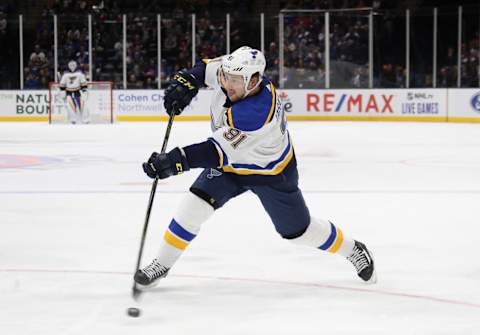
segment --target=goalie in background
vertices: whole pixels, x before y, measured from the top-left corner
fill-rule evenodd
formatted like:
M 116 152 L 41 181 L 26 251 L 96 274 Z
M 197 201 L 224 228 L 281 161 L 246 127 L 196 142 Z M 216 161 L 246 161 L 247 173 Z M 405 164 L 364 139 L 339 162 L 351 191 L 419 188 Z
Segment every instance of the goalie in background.
M 66 96 L 68 114 L 68 118 L 71 123 L 74 124 L 78 122 L 89 123 L 88 111 L 85 107 L 85 101 L 87 97 L 87 83 L 85 75 L 79 70 L 77 70 L 77 63 L 72 59 L 68 64 L 69 71 L 64 73 L 60 81 L 60 89 L 65 92 Z

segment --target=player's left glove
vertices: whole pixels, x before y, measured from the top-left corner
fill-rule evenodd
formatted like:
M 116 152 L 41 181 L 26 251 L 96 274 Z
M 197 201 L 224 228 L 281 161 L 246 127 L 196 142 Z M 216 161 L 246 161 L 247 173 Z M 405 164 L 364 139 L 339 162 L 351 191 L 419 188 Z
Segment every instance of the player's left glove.
M 168 114 L 175 107 L 175 114 L 178 115 L 182 112 L 185 107 L 189 105 L 192 99 L 197 95 L 198 91 L 198 86 L 195 78 L 190 74 L 186 71 L 182 70 L 175 74 L 169 86 L 165 89 L 164 96 L 164 106 Z
M 164 179 L 170 177 L 170 176 L 179 174 L 189 170 L 190 168 L 184 152 L 183 150 L 177 147 L 168 153 L 161 154 L 154 152 L 150 157 L 147 162 L 143 163 L 143 170 L 150 178 L 154 178 L 158 176 L 159 179 Z

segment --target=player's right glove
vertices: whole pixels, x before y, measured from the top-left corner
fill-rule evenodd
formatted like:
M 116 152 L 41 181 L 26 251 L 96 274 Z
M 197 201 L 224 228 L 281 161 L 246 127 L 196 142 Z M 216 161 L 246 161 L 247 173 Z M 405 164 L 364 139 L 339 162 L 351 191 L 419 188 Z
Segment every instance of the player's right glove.
M 150 178 L 154 178 L 158 176 L 159 179 L 164 179 L 170 177 L 170 176 L 179 174 L 189 170 L 190 168 L 187 160 L 183 150 L 177 147 L 168 153 L 164 153 L 160 154 L 156 152 L 152 153 L 150 157 L 147 162 L 143 163 L 143 170 Z
M 170 84 L 166 89 L 164 93 L 164 106 L 168 114 L 174 107 L 175 111 L 175 114 L 179 116 L 185 107 L 189 105 L 192 99 L 197 95 L 198 91 L 198 86 L 196 80 L 192 75 L 185 71 L 182 70 L 175 74 Z

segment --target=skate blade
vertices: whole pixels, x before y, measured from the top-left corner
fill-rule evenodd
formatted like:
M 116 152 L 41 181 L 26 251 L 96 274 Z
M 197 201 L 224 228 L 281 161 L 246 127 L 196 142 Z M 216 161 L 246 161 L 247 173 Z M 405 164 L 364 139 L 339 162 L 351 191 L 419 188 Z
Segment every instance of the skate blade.
M 365 284 L 372 285 L 377 283 L 377 275 L 375 269 L 372 274 L 372 275 L 369 280 L 364 282 Z
M 373 266 L 374 264 L 374 269 L 372 275 L 368 281 L 365 281 L 365 283 L 369 285 L 376 284 L 377 282 L 376 264 L 375 260 L 371 252 L 367 250 L 367 251 L 370 256 L 372 260 Z

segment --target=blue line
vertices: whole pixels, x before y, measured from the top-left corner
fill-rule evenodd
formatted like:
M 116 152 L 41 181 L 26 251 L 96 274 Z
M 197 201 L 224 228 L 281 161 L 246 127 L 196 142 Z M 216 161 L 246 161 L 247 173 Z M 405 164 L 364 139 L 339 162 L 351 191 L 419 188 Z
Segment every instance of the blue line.
M 480 190 L 302 190 L 302 193 L 307 194 L 394 194 L 439 194 L 437 195 L 446 194 L 480 194 Z M 13 191 L 0 191 L 0 195 L 18 195 L 41 194 L 143 194 L 150 193 L 150 190 L 48 190 L 46 191 L 42 190 L 34 191 L 36 190 L 18 191 L 11 190 Z M 157 193 L 170 194 L 185 194 L 189 192 L 186 190 L 166 190 L 162 191 L 157 189 Z
M 15 194 L 19 195 L 28 194 L 141 194 L 148 193 L 151 191 L 145 190 L 49 190 L 45 191 L 0 191 L 0 194 Z M 167 190 L 163 191 L 157 190 L 157 193 L 178 194 L 182 194 L 187 193 L 187 191 L 181 190 Z

